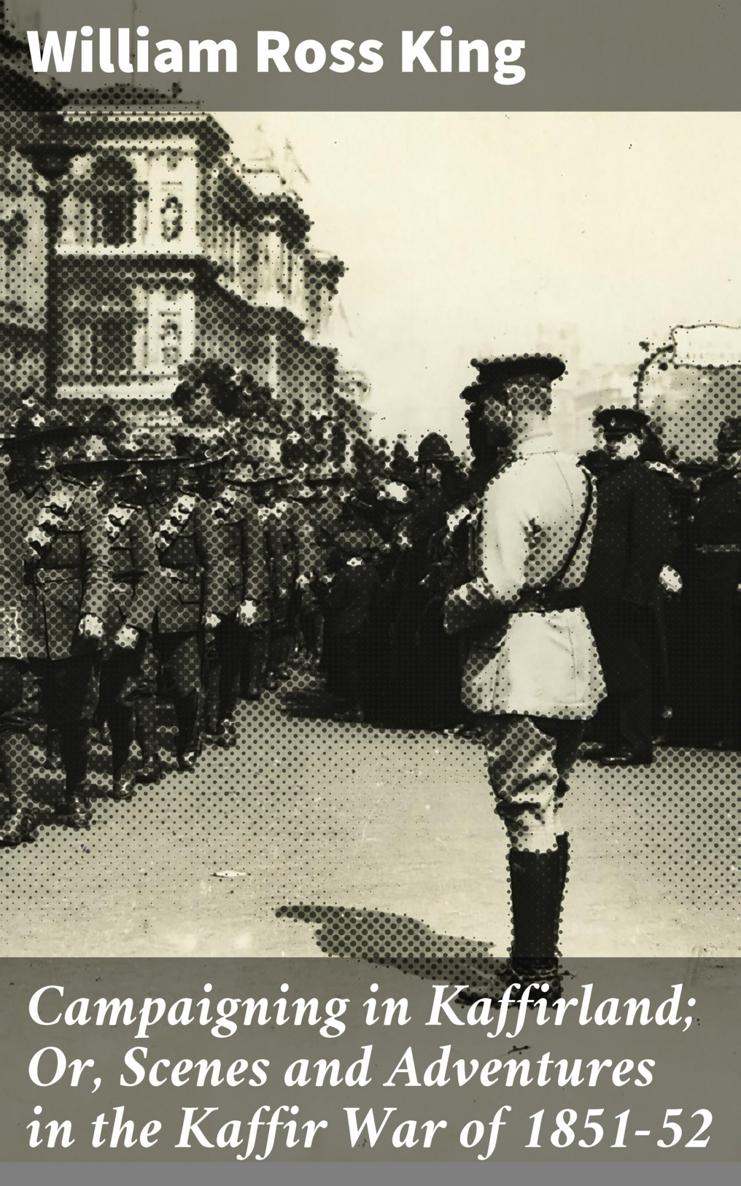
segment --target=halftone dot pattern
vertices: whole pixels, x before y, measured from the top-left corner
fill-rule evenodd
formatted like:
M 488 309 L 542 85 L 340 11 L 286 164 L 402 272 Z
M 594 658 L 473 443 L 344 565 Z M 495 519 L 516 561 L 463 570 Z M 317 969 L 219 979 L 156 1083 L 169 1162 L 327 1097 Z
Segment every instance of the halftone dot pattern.
M 7 954 L 273 954 L 297 950 L 391 965 L 423 976 L 470 979 L 472 962 L 486 982 L 510 943 L 505 840 L 519 857 L 551 853 L 558 891 L 567 886 L 561 945 L 566 952 L 595 952 L 611 927 L 610 894 L 634 920 L 630 951 L 673 949 L 684 914 L 699 919 L 687 930 L 701 946 L 703 914 L 711 921 L 711 950 L 727 950 L 738 903 L 738 470 L 717 465 L 718 432 L 724 457 L 740 450 L 737 369 L 674 364 L 669 347 L 648 351 L 637 373 L 638 399 L 652 417 L 654 451 L 616 480 L 590 455 L 596 499 L 567 590 L 586 581 L 608 698 L 592 726 L 597 739 L 644 759 L 639 739 L 661 740 L 654 765 L 603 766 L 576 756 L 578 728 L 559 738 L 535 719 L 510 720 L 504 733 L 460 708 L 463 643 L 442 629 L 444 593 L 470 576 L 484 489 L 510 462 L 488 398 L 493 359 L 465 391 L 473 466 L 464 465 L 441 434 L 431 432 L 413 457 L 404 441 L 373 441 L 363 407 L 364 379 L 347 371 L 326 335 L 345 264 L 313 249 L 310 216 L 269 160 L 238 161 L 218 120 L 206 113 L 105 101 L 69 111 L 60 130 L 29 110 L 32 83 L 19 75 L 3 116 L 2 321 L 4 475 L 0 495 L 0 743 L 6 811 L 2 827 L 3 925 Z M 548 407 L 555 362 L 524 355 L 506 379 L 510 398 L 532 415 Z M 537 584 L 561 575 L 569 543 L 557 535 Z M 671 399 L 671 379 L 696 391 L 694 420 Z M 676 568 L 684 585 L 680 595 L 659 592 L 661 567 Z M 73 148 L 59 177 L 52 149 L 60 137 Z M 636 523 L 650 558 L 632 555 Z M 534 905 L 534 931 L 553 925 Z M 58 204 L 43 197 L 45 166 Z

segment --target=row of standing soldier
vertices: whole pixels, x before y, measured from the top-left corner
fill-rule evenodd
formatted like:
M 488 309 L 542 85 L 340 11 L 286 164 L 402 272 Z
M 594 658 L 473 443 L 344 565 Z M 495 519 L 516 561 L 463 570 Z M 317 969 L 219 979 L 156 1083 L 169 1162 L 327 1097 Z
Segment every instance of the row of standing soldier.
M 254 700 L 285 675 L 301 636 L 310 654 L 318 655 L 320 628 L 317 599 L 318 555 L 308 505 L 326 489 L 318 482 L 283 483 L 286 476 L 269 465 L 256 472 L 244 466 L 223 436 L 205 433 L 162 440 L 145 433 L 134 434 L 102 416 L 87 427 L 69 425 L 52 411 L 24 404 L 1 441 L 7 465 L 0 489 L 0 752 L 6 799 L 0 841 L 7 845 L 34 838 L 48 812 L 35 793 L 39 765 L 32 743 L 33 728 L 40 720 L 46 728 L 48 755 L 58 746 L 65 786 L 57 815 L 74 828 L 88 827 L 93 817 L 87 772 L 94 726 L 107 729 L 110 739 L 113 799 L 130 799 L 137 783 L 155 783 L 163 773 L 157 700 L 168 698 L 175 708 L 177 765 L 182 772 L 193 771 L 205 740 L 230 748 L 236 741 L 235 710 L 240 696 Z
M 177 723 L 177 761 L 183 772 L 193 769 L 204 739 L 229 747 L 235 740 L 234 710 L 241 694 L 254 700 L 285 675 L 298 646 L 325 671 L 327 688 L 347 716 L 436 729 L 461 723 L 460 681 L 466 643 L 442 632 L 443 600 L 471 571 L 481 493 L 508 458 L 507 441 L 471 397 L 466 414 L 474 463 L 466 473 L 443 437 L 432 433 L 421 443 L 416 473 L 405 475 L 407 485 L 384 478 L 361 485 L 308 475 L 292 482 L 270 466 L 254 473 L 238 465 L 227 443 L 206 433 L 166 444 L 140 434 L 106 442 L 104 421 L 84 433 L 46 411 L 25 407 L 3 440 L 8 466 L 1 490 L 0 747 L 8 805 L 0 839 L 9 844 L 34 835 L 42 815 L 33 793 L 35 766 L 29 734 L 39 706 L 50 736 L 56 738 L 65 775 L 64 814 L 73 826 L 86 826 L 91 816 L 86 776 L 90 735 L 94 723 L 109 728 L 113 766 L 113 797 L 128 798 L 136 782 L 155 782 L 161 774 L 157 697 L 172 699 Z M 651 761 L 657 682 L 664 714 L 679 652 L 710 705 L 705 736 L 727 746 L 738 742 L 738 593 L 741 550 L 741 423 L 729 418 L 719 434 L 719 465 L 698 484 L 665 462 L 643 412 L 608 408 L 595 417 L 601 445 L 584 459 L 599 485 L 598 520 L 585 594 L 609 689 L 598 756 L 608 765 Z M 684 576 L 684 615 L 675 609 Z

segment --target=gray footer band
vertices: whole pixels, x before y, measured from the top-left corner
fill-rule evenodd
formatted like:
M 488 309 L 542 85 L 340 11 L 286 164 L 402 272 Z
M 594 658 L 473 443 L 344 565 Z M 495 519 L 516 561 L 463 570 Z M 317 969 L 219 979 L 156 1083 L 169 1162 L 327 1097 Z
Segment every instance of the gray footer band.
M 458 1186 L 562 1186 L 684 1186 L 738 1186 L 740 1164 L 705 1163 L 698 1161 L 691 1163 L 667 1162 L 610 1164 L 597 1162 L 497 1163 L 474 1165 L 463 1163 L 290 1163 L 246 1164 L 202 1163 L 54 1163 L 40 1164 L 0 1163 L 0 1178 L 5 1186 L 189 1186 L 275 1186 L 396 1186 L 449 1186 L 452 1181 Z

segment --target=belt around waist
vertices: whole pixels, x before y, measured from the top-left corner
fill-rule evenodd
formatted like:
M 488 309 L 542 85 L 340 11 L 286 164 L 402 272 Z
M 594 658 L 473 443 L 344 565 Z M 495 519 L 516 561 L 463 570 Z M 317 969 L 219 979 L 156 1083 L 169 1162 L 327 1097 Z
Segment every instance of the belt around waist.
M 544 613 L 570 609 L 575 609 L 583 607 L 583 598 L 581 589 L 567 590 L 561 590 L 547 591 L 542 594 L 529 594 L 520 599 L 515 606 L 513 612 L 536 612 Z

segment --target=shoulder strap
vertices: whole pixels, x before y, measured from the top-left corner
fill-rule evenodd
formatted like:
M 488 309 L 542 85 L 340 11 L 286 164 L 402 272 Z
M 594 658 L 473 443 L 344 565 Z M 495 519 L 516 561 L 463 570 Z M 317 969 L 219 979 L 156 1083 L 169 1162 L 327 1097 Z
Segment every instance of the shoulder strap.
M 553 588 L 562 582 L 566 576 L 580 548 L 590 519 L 594 495 L 594 481 L 592 476 L 586 468 L 580 464 L 579 468 L 585 478 L 587 487 L 584 508 L 576 535 L 559 569 L 547 582 L 548 588 Z

